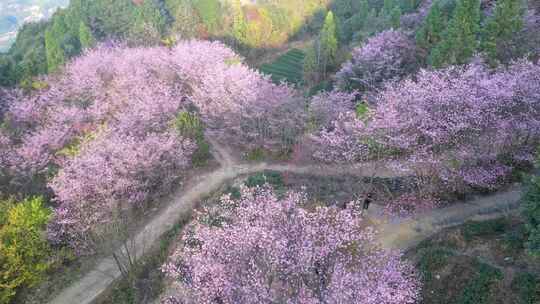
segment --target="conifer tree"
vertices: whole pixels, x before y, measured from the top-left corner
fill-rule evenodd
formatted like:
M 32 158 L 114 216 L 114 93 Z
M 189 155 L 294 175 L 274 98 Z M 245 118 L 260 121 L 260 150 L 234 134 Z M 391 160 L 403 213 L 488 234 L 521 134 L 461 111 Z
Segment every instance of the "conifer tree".
M 81 49 L 85 50 L 94 47 L 96 43 L 96 40 L 93 35 L 90 28 L 82 21 L 80 22 L 79 31 L 79 38 L 81 46 Z
M 392 28 L 397 29 L 400 27 L 401 21 L 401 9 L 399 6 L 395 6 L 392 10 L 390 16 L 391 24 Z
M 418 31 L 416 35 L 416 42 L 418 47 L 427 51 L 429 51 L 437 44 L 441 41 L 443 33 L 446 27 L 446 23 L 441 12 L 439 1 L 435 1 L 431 7 L 427 17 L 424 24 Z
M 238 42 L 245 43 L 247 39 L 247 28 L 248 26 L 246 22 L 245 18 L 240 1 L 241 0 L 235 0 L 232 2 L 233 18 L 233 36 Z
M 64 65 L 65 61 L 65 55 L 64 50 L 62 47 L 62 39 L 67 35 L 67 29 L 63 19 L 60 15 L 56 15 L 54 19 L 52 26 L 46 30 L 45 35 L 45 42 L 48 71 L 50 73 L 56 72 L 60 67 Z
M 490 62 L 503 61 L 510 58 L 517 53 L 517 44 L 513 43 L 513 39 L 520 31 L 523 27 L 523 13 L 524 13 L 522 1 L 518 0 L 498 0 L 493 14 L 488 20 L 485 27 L 482 44 L 482 50 L 486 52 L 490 61 Z
M 308 86 L 312 86 L 318 82 L 319 70 L 317 51 L 318 47 L 316 42 L 307 51 L 303 63 L 303 68 L 304 80 Z
M 152 44 L 160 40 L 161 36 L 165 29 L 166 22 L 159 9 L 154 3 L 153 1 L 146 0 L 135 9 L 134 16 L 133 25 L 130 31 L 130 40 L 134 41 L 141 44 Z
M 322 73 L 324 75 L 326 75 L 326 68 L 330 65 L 334 64 L 338 47 L 336 25 L 333 13 L 330 11 L 327 15 L 322 29 L 320 35 L 320 53 Z
M 384 0 L 383 4 L 383 8 L 382 9 L 385 13 L 385 15 L 389 15 L 390 13 L 396 5 L 394 0 Z
M 369 13 L 369 4 L 367 0 L 361 0 L 359 1 L 358 12 L 359 16 L 364 20 L 366 19 Z
M 440 67 L 446 65 L 464 64 L 473 56 L 478 47 L 478 35 L 480 31 L 480 0 L 460 0 L 457 5 L 454 15 L 450 21 L 446 32 L 443 39 L 436 47 L 437 50 L 431 54 L 431 61 L 435 67 Z

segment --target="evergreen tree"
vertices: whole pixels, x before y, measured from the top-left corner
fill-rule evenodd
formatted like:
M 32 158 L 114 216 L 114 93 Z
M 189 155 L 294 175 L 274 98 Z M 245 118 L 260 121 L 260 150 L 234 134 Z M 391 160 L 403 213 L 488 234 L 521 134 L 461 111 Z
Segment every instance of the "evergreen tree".
M 61 15 L 56 15 L 53 19 L 53 24 L 46 30 L 45 35 L 45 42 L 48 71 L 50 73 L 57 71 L 65 62 L 65 55 L 64 50 L 62 46 L 63 39 L 67 36 L 67 28 Z
M 367 17 L 369 13 L 369 4 L 367 0 L 360 0 L 359 2 L 358 11 L 357 15 L 363 20 L 365 20 Z
M 183 39 L 188 39 L 192 38 L 197 37 L 198 31 L 197 33 L 198 28 L 197 28 L 201 21 L 198 16 L 197 13 L 192 5 L 189 0 L 182 0 L 172 3 L 169 0 L 168 3 L 169 10 L 173 15 L 174 21 L 170 30 L 173 33 L 177 34 Z
M 381 31 L 383 27 L 381 24 L 382 24 L 381 19 L 378 17 L 377 12 L 375 8 L 372 8 L 366 17 L 366 20 L 363 31 L 363 35 L 362 39 L 369 37 Z
M 343 42 L 347 43 L 352 39 L 354 35 L 363 29 L 366 22 L 367 17 L 370 11 L 369 6 L 367 0 L 360 0 L 357 5 L 356 9 L 356 13 L 344 22 L 343 28 L 340 32 L 340 38 Z
M 340 19 L 347 19 L 351 17 L 353 12 L 353 4 L 351 0 L 338 0 L 334 2 L 334 10 L 336 13 L 336 17 Z
M 449 23 L 448 29 L 445 34 L 443 40 L 436 46 L 437 50 L 436 53 L 438 58 L 434 59 L 432 58 L 432 62 L 436 62 L 435 68 L 445 65 L 465 64 L 473 55 L 478 48 L 478 42 L 477 37 L 480 31 L 480 0 L 459 0 L 453 16 Z M 434 57 L 433 53 L 430 57 Z
M 221 22 L 221 4 L 219 0 L 197 0 L 193 2 L 194 6 L 198 14 L 206 27 L 207 31 L 210 33 L 215 33 L 218 29 Z
M 318 47 L 316 42 L 307 51 L 304 59 L 303 66 L 304 80 L 308 86 L 312 86 L 318 82 L 319 74 L 319 68 L 317 52 Z
M 152 0 L 145 0 L 142 4 L 136 7 L 134 14 L 135 15 L 133 25 L 130 31 L 130 39 L 140 44 L 148 44 L 152 45 L 160 40 L 162 35 L 165 31 L 166 21 L 159 9 Z
M 526 244 L 527 250 L 531 255 L 540 257 L 540 176 L 532 176 L 528 182 L 528 188 L 522 199 L 524 207 L 524 211 L 523 214 L 525 219 L 526 227 L 528 234 L 528 239 Z M 540 158 L 537 161 L 537 166 L 540 165 Z
M 420 3 L 420 0 L 402 0 L 401 2 L 403 11 L 408 13 L 413 11 L 417 9 Z
M 505 61 L 517 55 L 518 44 L 514 43 L 513 38 L 523 29 L 523 15 L 524 11 L 522 1 L 518 0 L 498 0 L 493 14 L 488 20 L 485 27 L 483 40 L 482 43 L 482 49 L 487 53 L 489 60 L 493 63 L 497 61 Z
M 540 256 L 540 177 L 533 177 L 529 183 L 529 188 L 524 198 L 525 210 L 524 214 L 526 219 L 526 225 L 528 233 L 528 238 L 526 246 L 529 253 L 534 256 Z
M 397 29 L 400 25 L 401 13 L 401 9 L 398 3 L 394 0 L 384 0 L 383 6 L 379 12 L 378 16 L 379 20 L 377 20 L 378 25 L 377 28 L 378 28 L 376 32 L 382 31 L 386 29 L 393 28 Z
M 90 28 L 83 22 L 81 20 L 79 28 L 79 38 L 81 46 L 81 49 L 88 49 L 94 47 L 96 43 L 96 40 L 93 35 Z
M 396 5 L 395 1 L 393 0 L 384 0 L 383 5 L 382 11 L 384 12 L 384 15 L 390 15 L 391 11 L 393 10 Z
M 245 19 L 244 13 L 241 5 L 240 0 L 233 0 L 232 6 L 233 14 L 233 36 L 238 42 L 245 43 L 247 39 L 247 23 Z
M 423 25 L 416 34 L 416 42 L 418 47 L 425 50 L 429 52 L 433 47 L 441 41 L 443 33 L 446 27 L 446 22 L 441 12 L 439 1 L 435 1 L 431 7 L 429 12 Z
M 322 29 L 320 35 L 320 53 L 322 72 L 323 75 L 326 75 L 326 70 L 328 66 L 334 64 L 338 48 L 337 34 L 336 29 L 336 25 L 333 13 L 330 11 L 327 15 Z
M 392 28 L 397 29 L 400 27 L 401 23 L 401 10 L 399 6 L 395 6 L 392 10 L 390 15 L 391 23 Z

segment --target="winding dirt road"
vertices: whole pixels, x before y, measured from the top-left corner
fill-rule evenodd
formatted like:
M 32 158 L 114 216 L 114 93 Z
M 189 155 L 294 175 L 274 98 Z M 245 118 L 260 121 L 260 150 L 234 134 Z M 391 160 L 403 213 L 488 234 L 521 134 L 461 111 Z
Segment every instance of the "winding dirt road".
M 181 219 L 189 216 L 199 201 L 215 192 L 226 182 L 241 176 L 267 170 L 324 176 L 337 176 L 347 174 L 370 177 L 398 177 L 402 175 L 385 166 L 381 163 L 371 163 L 355 166 L 298 166 L 286 164 L 268 164 L 264 163 L 244 164 L 234 159 L 228 151 L 220 145 L 210 140 L 215 158 L 222 165 L 219 169 L 207 174 L 193 177 L 186 182 L 187 186 L 174 193 L 166 203 L 167 207 L 160 212 L 141 229 L 130 241 L 132 249 L 131 254 L 139 258 L 167 232 Z M 415 244 L 420 240 L 431 235 L 445 227 L 461 223 L 468 219 L 480 216 L 484 213 L 491 216 L 516 207 L 520 194 L 519 189 L 514 189 L 507 192 L 477 199 L 472 202 L 437 210 L 418 219 L 394 224 L 384 224 L 379 227 L 381 243 L 385 248 L 398 248 L 405 249 Z M 113 257 L 109 256 L 99 261 L 94 269 L 84 275 L 81 279 L 69 286 L 53 299 L 49 304 L 87 304 L 94 303 L 100 296 L 106 292 L 113 282 L 121 277 L 121 273 L 115 263 Z

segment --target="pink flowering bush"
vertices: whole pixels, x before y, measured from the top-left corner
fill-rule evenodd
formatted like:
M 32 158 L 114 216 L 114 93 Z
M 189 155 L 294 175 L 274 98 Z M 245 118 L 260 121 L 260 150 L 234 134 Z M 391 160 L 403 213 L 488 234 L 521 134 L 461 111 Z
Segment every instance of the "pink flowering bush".
M 300 207 L 306 204 L 305 194 L 289 193 L 282 198 L 277 197 L 270 188 L 242 188 L 241 199 L 233 200 L 227 196 L 222 199 L 223 211 L 219 220 L 209 221 L 210 214 L 202 213 L 183 238 L 183 249 L 175 253 L 167 264 L 162 267 L 165 272 L 186 290 L 186 294 L 176 295 L 189 303 L 384 303 L 390 304 L 413 303 L 419 298 L 420 283 L 411 265 L 402 260 L 400 253 L 384 251 L 376 245 L 373 229 L 365 226 L 354 209 L 318 208 L 312 213 Z M 175 303 L 173 298 L 167 298 L 168 303 Z
M 378 95 L 376 105 L 371 109 L 367 120 L 359 119 L 349 112 L 340 113 L 342 118 L 333 122 L 333 128 L 324 128 L 313 137 L 320 149 L 314 156 L 329 161 L 354 161 L 375 157 L 374 152 L 387 151 L 379 156 L 407 159 L 408 167 L 426 178 L 426 184 L 442 183 L 445 189 L 462 191 L 467 187 L 494 189 L 504 182 L 513 169 L 531 165 L 534 150 L 540 140 L 540 66 L 526 61 L 518 61 L 507 68 L 491 71 L 479 64 L 437 71 L 420 71 L 415 80 L 409 79 L 391 83 Z
M 353 50 L 352 55 L 352 59 L 344 64 L 341 69 L 336 75 L 337 84 L 342 89 L 349 90 L 356 89 L 362 91 L 368 91 L 375 90 L 381 87 L 383 82 L 393 79 L 401 78 L 413 72 L 416 68 L 416 51 L 414 42 L 403 33 L 392 29 L 380 33 L 375 36 L 368 39 L 363 46 Z

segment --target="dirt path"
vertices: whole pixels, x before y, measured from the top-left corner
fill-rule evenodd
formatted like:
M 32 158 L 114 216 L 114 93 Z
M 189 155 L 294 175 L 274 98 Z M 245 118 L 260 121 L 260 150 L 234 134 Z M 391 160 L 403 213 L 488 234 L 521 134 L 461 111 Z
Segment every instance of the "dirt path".
M 522 195 L 523 190 L 520 186 L 516 185 L 507 191 L 476 198 L 468 202 L 459 203 L 446 208 L 437 209 L 431 212 L 416 216 L 415 218 L 396 223 L 380 224 L 378 229 L 380 230 L 379 239 L 382 246 L 387 249 L 396 249 L 407 250 L 413 247 L 423 240 L 435 234 L 445 228 L 459 225 L 469 220 L 486 220 L 517 212 L 520 206 L 519 202 Z
M 266 170 L 323 176 L 330 176 L 348 174 L 359 176 L 392 178 L 402 176 L 380 163 L 375 163 L 352 166 L 299 166 L 287 164 L 249 163 L 240 163 L 230 154 L 228 150 L 215 142 L 211 140 L 213 157 L 221 164 L 221 168 L 205 175 L 195 176 L 188 180 L 187 186 L 174 193 L 166 203 L 167 207 L 158 214 L 130 240 L 131 254 L 139 258 L 153 245 L 182 218 L 189 217 L 196 204 L 219 189 L 224 183 L 242 175 L 250 174 Z M 456 224 L 483 214 L 485 212 L 490 213 L 493 208 L 508 208 L 518 200 L 520 192 L 516 189 L 507 192 L 476 200 L 470 203 L 435 211 L 417 220 L 411 220 L 396 224 L 381 225 L 379 229 L 381 242 L 385 248 L 405 248 L 449 225 Z M 78 281 L 65 289 L 49 303 L 54 304 L 87 304 L 94 303 L 121 275 L 111 255 L 102 259 L 93 270 L 86 274 Z
M 192 211 L 200 200 L 216 191 L 226 182 L 240 176 L 267 170 L 329 176 L 340 175 L 347 173 L 362 176 L 396 177 L 401 175 L 379 164 L 367 164 L 360 166 L 299 166 L 284 164 L 250 163 L 240 163 L 223 147 L 210 139 L 212 146 L 212 153 L 222 167 L 208 174 L 193 177 L 187 182 L 189 186 L 177 191 L 171 197 L 169 202 L 165 202 L 168 207 L 160 212 L 130 240 L 131 255 L 140 258 L 153 245 L 182 218 L 189 217 Z M 101 259 L 93 270 L 86 274 L 82 278 L 65 289 L 49 303 L 52 304 L 87 304 L 92 303 L 104 293 L 114 281 L 120 278 L 121 274 L 116 265 L 112 256 Z

